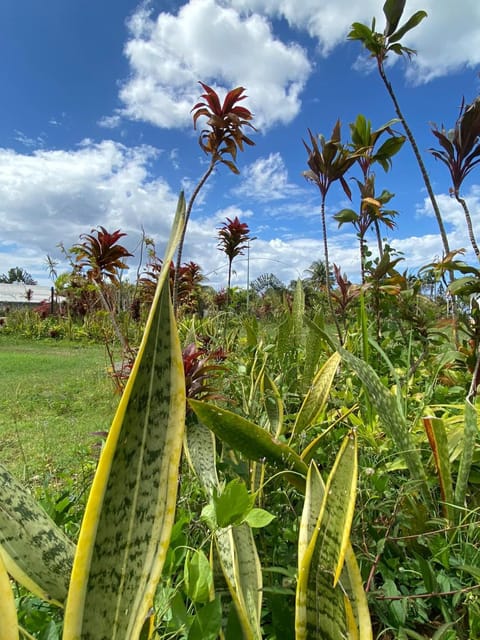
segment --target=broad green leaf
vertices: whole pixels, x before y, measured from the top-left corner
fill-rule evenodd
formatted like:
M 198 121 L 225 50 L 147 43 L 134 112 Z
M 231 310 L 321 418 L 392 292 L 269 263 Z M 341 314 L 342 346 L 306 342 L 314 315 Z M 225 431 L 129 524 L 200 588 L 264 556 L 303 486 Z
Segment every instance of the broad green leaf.
M 432 452 L 439 480 L 444 514 L 449 521 L 453 523 L 453 511 L 452 507 L 453 499 L 453 489 L 450 465 L 448 441 L 444 423 L 443 420 L 434 416 L 423 417 L 423 422 Z
M 187 636 L 188 640 L 217 640 L 221 628 L 222 618 L 222 608 L 220 598 L 215 599 L 204 606 L 196 610 L 196 614 Z
M 234 479 L 226 485 L 223 490 L 214 493 L 213 500 L 217 525 L 222 528 L 235 524 L 238 524 L 243 521 L 248 513 L 252 508 L 255 500 L 255 496 L 250 495 L 243 481 L 239 479 Z
M 140 349 L 117 411 L 98 465 L 80 532 L 67 601 L 63 640 L 98 638 L 134 640 L 138 638 L 152 602 L 168 548 L 175 512 L 179 465 L 185 421 L 185 387 L 182 356 L 169 294 L 168 269 L 183 223 L 185 204 L 181 193 L 174 227 Z
M 188 552 L 184 564 L 184 587 L 186 595 L 195 603 L 204 603 L 208 602 L 213 591 L 213 576 L 209 561 L 205 554 L 201 550 L 197 549 L 192 552 Z
M 255 528 L 262 528 L 266 526 L 271 523 L 276 516 L 261 508 L 252 508 L 246 516 L 245 521 L 250 527 Z
M 271 463 L 279 465 L 283 468 L 294 470 L 305 476 L 308 468 L 298 455 L 287 445 L 273 438 L 266 430 L 238 415 L 214 405 L 205 402 L 189 399 L 189 404 L 201 422 L 214 432 L 218 437 L 234 449 L 241 453 L 251 460 L 258 460 L 265 458 Z
M 357 222 L 359 216 L 354 210 L 350 209 L 343 209 L 334 215 L 334 219 L 339 223 L 339 227 L 346 223 L 352 223 Z
M 475 407 L 468 398 L 465 403 L 464 416 L 464 428 L 462 450 L 455 489 L 455 503 L 460 506 L 464 506 L 470 472 L 472 464 L 476 438 L 478 437 L 477 412 Z
M 0 553 L 0 640 L 18 640 L 19 634 L 16 609 L 9 575 L 8 575 Z
M 334 378 L 341 360 L 341 356 L 335 352 L 325 363 L 316 375 L 297 415 L 293 429 L 291 439 L 315 423 L 319 417 L 323 410 L 327 401 Z
M 383 7 L 383 11 L 387 22 L 384 33 L 385 36 L 388 37 L 393 34 L 397 27 L 403 13 L 406 4 L 406 0 L 386 0 L 386 1 Z
M 75 549 L 74 545 L 38 504 L 31 494 L 12 476 L 6 468 L 0 465 L 0 555 L 9 574 L 22 585 L 40 598 L 55 601 L 58 605 L 66 599 Z
M 404 25 L 397 30 L 394 34 L 389 37 L 388 42 L 393 43 L 397 42 L 409 31 L 419 25 L 422 20 L 427 17 L 427 13 L 421 9 L 411 16 Z

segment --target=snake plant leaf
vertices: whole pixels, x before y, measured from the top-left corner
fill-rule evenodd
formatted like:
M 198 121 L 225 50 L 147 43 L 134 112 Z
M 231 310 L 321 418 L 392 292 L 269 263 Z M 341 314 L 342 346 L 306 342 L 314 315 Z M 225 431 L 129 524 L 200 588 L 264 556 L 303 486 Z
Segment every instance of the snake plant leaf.
M 0 640 L 18 640 L 19 633 L 15 603 L 8 573 L 0 555 Z
M 185 422 L 185 388 L 182 357 L 169 292 L 168 269 L 183 223 L 185 203 L 181 194 L 172 236 L 166 253 L 155 296 L 137 357 L 112 424 L 93 482 L 80 532 L 67 601 L 64 625 L 63 640 L 137 640 L 148 616 L 168 548 L 175 511 L 179 466 Z
M 33 497 L 9 472 L 4 466 L 0 464 L 0 555 L 8 572 L 14 579 L 40 598 L 60 604 L 64 601 L 67 595 L 69 579 L 75 551 L 75 546 L 39 505 Z
M 419 450 L 414 446 L 404 415 L 400 412 L 397 400 L 382 383 L 372 367 L 343 348 L 338 348 L 342 358 L 346 363 L 356 374 L 368 392 L 371 401 L 376 410 L 385 431 L 391 438 L 396 446 L 399 453 L 403 458 L 412 477 L 415 481 L 420 482 L 422 492 L 429 500 L 429 492 L 426 472 L 422 462 Z
M 334 378 L 341 360 L 340 354 L 336 352 L 324 364 L 316 375 L 308 392 L 303 401 L 301 408 L 297 414 L 291 437 L 292 438 L 314 424 L 323 410 L 327 401 Z
M 304 291 L 301 279 L 298 279 L 296 283 L 292 307 L 293 334 L 293 338 L 295 346 L 299 347 L 303 344 L 304 336 L 305 297 Z
M 200 422 L 196 422 L 187 426 L 185 436 L 184 451 L 186 459 L 210 497 L 212 497 L 214 490 L 218 490 L 219 483 L 216 466 L 216 451 L 215 436 L 213 432 Z
M 342 573 L 341 582 L 348 596 L 356 623 L 358 627 L 359 636 L 359 640 L 373 640 L 373 633 L 368 603 L 366 594 L 363 585 L 361 573 L 353 550 L 350 543 L 347 547 L 345 555 L 345 567 Z
M 262 599 L 262 576 L 261 567 L 251 529 L 247 523 L 215 530 L 215 542 L 223 573 L 235 606 L 245 640 L 261 640 L 260 618 Z
M 259 626 L 262 592 L 262 576 L 260 562 L 251 530 L 248 524 L 244 523 L 236 527 L 214 528 L 214 539 L 221 567 L 246 638 L 256 639 L 261 638 Z M 189 424 L 186 432 L 185 451 L 188 462 L 211 498 L 220 488 L 216 467 L 215 442 L 215 434 L 199 421 L 195 424 Z M 215 519 L 212 515 L 212 527 Z
M 251 460 L 258 460 L 265 458 L 270 462 L 295 471 L 305 476 L 308 470 L 307 466 L 301 459 L 296 452 L 287 445 L 277 440 L 264 429 L 239 415 L 209 403 L 196 400 L 188 399 L 189 404 L 199 420 L 230 446 L 244 455 Z
M 263 373 L 261 384 L 261 392 L 264 406 L 268 417 L 269 425 L 269 431 L 274 434 L 277 438 L 284 432 L 284 409 L 281 395 L 276 384 L 266 371 Z
M 464 426 L 463 443 L 454 496 L 456 504 L 460 506 L 464 505 L 465 498 L 467 490 L 469 476 L 472 465 L 475 441 L 478 435 L 477 416 L 477 412 L 476 408 L 468 398 L 466 399 L 464 413 Z
M 351 433 L 344 441 L 329 476 L 324 490 L 314 461 L 310 465 L 307 480 L 306 498 L 302 523 L 304 531 L 300 539 L 299 565 L 296 602 L 296 640 L 304 640 L 310 638 L 335 639 L 345 637 L 355 637 L 358 631 L 350 602 L 345 602 L 345 592 L 339 580 L 344 564 L 345 555 L 349 546 L 349 538 L 354 509 L 357 477 L 357 447 L 355 434 Z M 312 530 L 312 516 L 314 509 L 321 501 L 320 510 L 315 525 Z M 306 549 L 305 543 L 312 531 Z M 319 495 L 312 496 L 312 491 Z
M 453 510 L 452 506 L 454 498 L 449 455 L 448 440 L 445 425 L 442 419 L 434 416 L 427 416 L 423 418 L 424 426 L 433 455 L 433 457 L 437 471 L 440 486 L 440 490 L 443 503 L 442 507 L 445 517 L 453 524 Z

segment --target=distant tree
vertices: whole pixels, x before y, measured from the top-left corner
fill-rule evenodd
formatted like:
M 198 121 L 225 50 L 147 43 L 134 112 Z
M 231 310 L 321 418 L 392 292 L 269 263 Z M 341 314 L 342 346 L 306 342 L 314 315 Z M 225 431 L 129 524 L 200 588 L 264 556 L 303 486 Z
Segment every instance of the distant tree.
M 345 177 L 346 173 L 355 162 L 359 154 L 351 151 L 341 143 L 341 123 L 338 119 L 328 140 L 322 135 L 314 136 L 309 129 L 311 147 L 303 140 L 308 156 L 307 162 L 309 170 L 303 172 L 304 177 L 318 187 L 321 195 L 321 220 L 324 250 L 324 260 L 326 272 L 330 271 L 325 204 L 328 191 L 334 182 L 339 181 L 346 196 L 351 200 L 351 191 Z M 327 282 L 326 293 L 329 307 L 336 325 L 338 335 L 341 336 L 340 327 L 335 315 L 330 294 L 330 286 Z
M 32 277 L 30 273 L 23 269 L 17 266 L 9 269 L 8 273 L 0 275 L 0 283 L 5 283 L 9 284 L 16 283 L 21 283 L 31 285 L 37 285 L 37 281 Z
M 259 295 L 265 294 L 268 290 L 272 290 L 276 292 L 283 292 L 286 288 L 283 282 L 276 276 L 272 273 L 264 273 L 257 277 L 250 285 L 253 291 L 254 291 Z
M 119 272 L 128 268 L 124 259 L 133 255 L 117 241 L 127 234 L 117 230 L 111 233 L 106 230 L 102 225 L 92 230 L 90 234 L 80 234 L 82 242 L 75 245 L 70 249 L 70 253 L 75 256 L 75 269 L 79 274 L 85 269 L 86 279 L 95 286 L 104 309 L 109 313 L 115 332 L 124 352 L 127 353 L 130 349 L 126 338 L 117 323 L 115 315 L 115 306 L 109 298 L 109 290 L 106 283 L 107 278 L 114 287 L 120 286 Z
M 307 279 L 308 284 L 312 286 L 317 289 L 324 289 L 327 285 L 327 272 L 325 262 L 321 260 L 317 260 L 312 262 L 309 267 L 305 270 L 309 275 Z M 331 272 L 330 272 L 328 281 L 331 283 L 333 277 Z
M 218 247 L 225 253 L 228 259 L 228 268 L 227 295 L 230 288 L 231 283 L 232 265 L 234 258 L 239 255 L 243 255 L 244 249 L 247 248 L 248 244 L 251 239 L 249 235 L 250 231 L 247 223 L 242 223 L 237 216 L 232 221 L 228 216 L 218 232 L 219 240 Z

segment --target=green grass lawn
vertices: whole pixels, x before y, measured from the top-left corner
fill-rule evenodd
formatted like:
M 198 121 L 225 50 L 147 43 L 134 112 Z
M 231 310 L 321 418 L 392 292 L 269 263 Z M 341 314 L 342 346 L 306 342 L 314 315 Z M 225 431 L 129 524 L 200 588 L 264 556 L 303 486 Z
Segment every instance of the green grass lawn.
M 101 346 L 60 342 L 20 340 L 0 335 L 0 460 L 16 477 L 30 481 L 77 472 L 94 454 L 93 445 L 99 440 L 92 436 L 92 432 L 108 430 L 119 399 L 106 372 L 105 349 Z

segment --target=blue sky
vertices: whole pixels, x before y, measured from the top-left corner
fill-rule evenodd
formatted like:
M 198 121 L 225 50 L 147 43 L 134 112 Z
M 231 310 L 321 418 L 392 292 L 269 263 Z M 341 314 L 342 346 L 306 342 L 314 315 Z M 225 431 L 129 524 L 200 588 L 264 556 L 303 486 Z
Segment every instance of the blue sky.
M 98 225 L 127 232 L 125 242 L 137 257 L 130 260 L 132 280 L 136 275 L 141 230 L 154 239 L 161 256 L 180 188 L 188 195 L 205 169 L 205 158 L 192 127 L 190 110 L 200 95 L 199 79 L 215 87 L 221 95 L 235 86 L 245 86 L 249 97 L 245 103 L 255 114 L 255 146 L 239 156 L 240 177 L 221 167 L 210 180 L 193 210 L 183 257 L 198 262 L 215 288 L 225 284 L 226 258 L 216 247 L 216 233 L 224 218 L 238 215 L 256 237 L 250 251 L 250 277 L 272 272 L 285 282 L 303 275 L 312 261 L 323 258 L 318 191 L 301 176 L 307 168 L 304 145 L 308 128 L 329 137 L 337 117 L 341 120 L 344 141 L 348 142 L 349 124 L 362 112 L 377 128 L 396 114 L 376 70 L 370 72 L 360 44 L 344 39 L 353 20 L 369 23 L 374 14 L 382 31 L 382 1 L 321 0 L 224 0 L 156 1 L 140 4 L 132 0 L 48 0 L 3 0 L 0 7 L 0 82 L 4 88 L 0 110 L 0 274 L 17 265 L 26 269 L 42 284 L 48 283 L 45 255 L 61 260 L 58 243 L 70 246 Z M 398 59 L 387 71 L 425 160 L 446 224 L 452 248 L 469 247 L 461 209 L 448 195 L 448 173 L 426 150 L 435 144 L 430 123 L 452 127 L 463 96 L 468 104 L 479 94 L 480 32 L 480 4 L 475 0 L 463 0 L 461 13 L 451 0 L 407 0 L 406 16 L 421 8 L 430 14 L 404 42 L 419 51 L 412 63 Z M 411 149 L 405 144 L 388 175 L 377 169 L 377 188 L 396 193 L 389 206 L 399 212 L 397 229 L 384 234 L 405 257 L 404 267 L 414 270 L 442 253 L 439 235 Z M 357 240 L 350 229 L 338 229 L 331 216 L 349 204 L 339 189 L 332 189 L 327 201 L 331 258 L 355 281 L 359 273 Z M 480 222 L 480 176 L 474 171 L 463 188 L 477 227 Z M 246 285 L 246 259 L 236 261 L 233 285 Z

